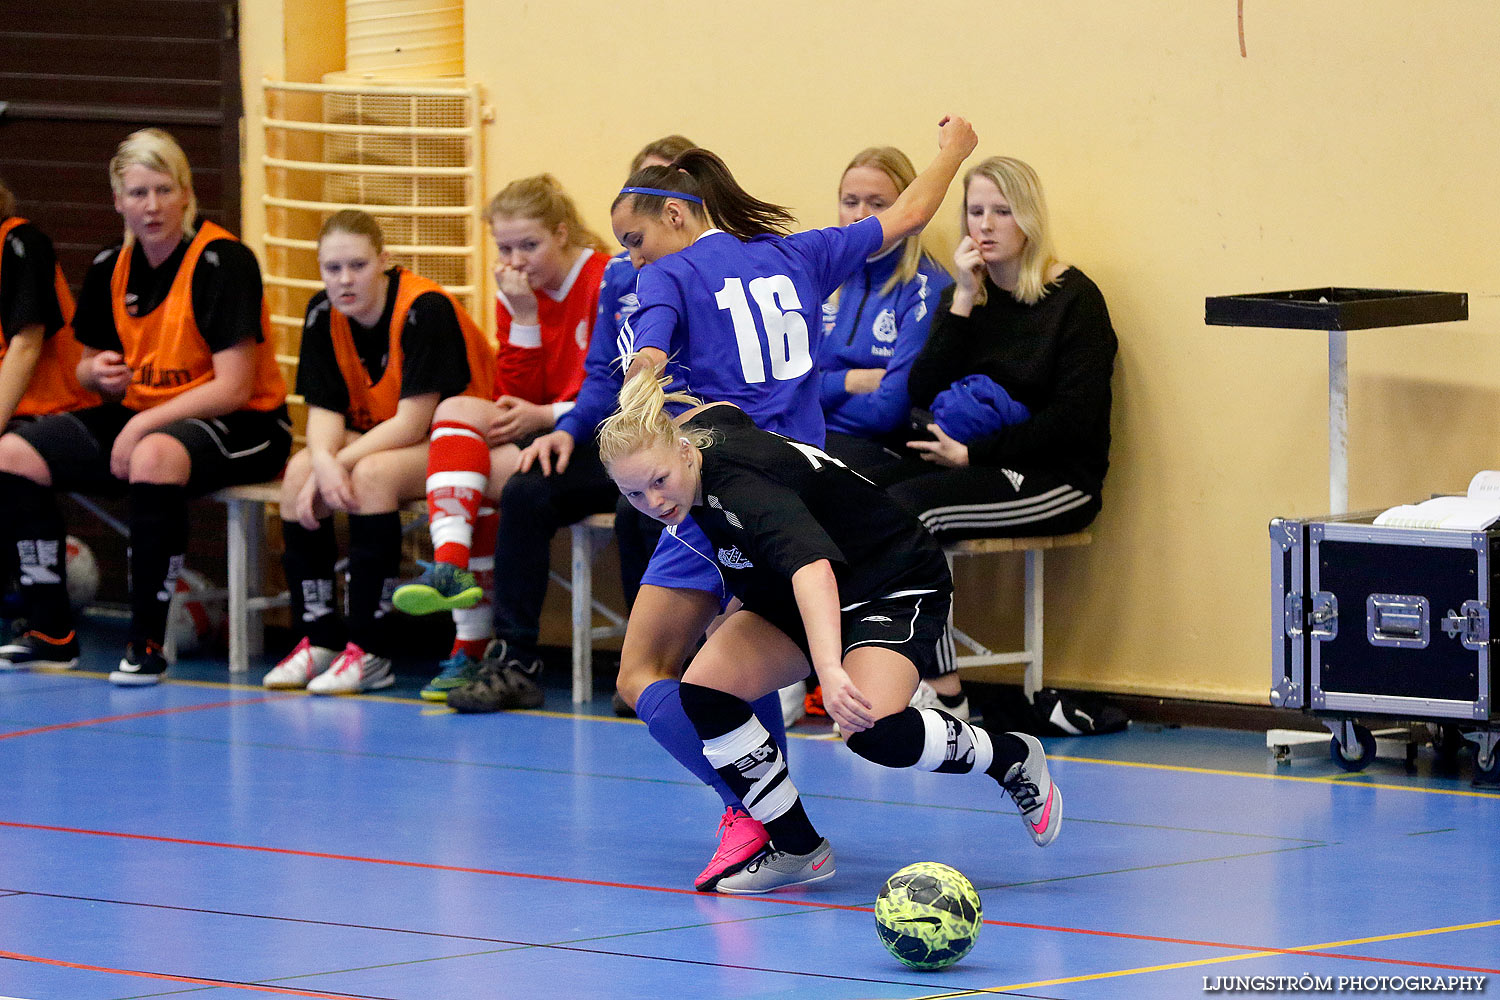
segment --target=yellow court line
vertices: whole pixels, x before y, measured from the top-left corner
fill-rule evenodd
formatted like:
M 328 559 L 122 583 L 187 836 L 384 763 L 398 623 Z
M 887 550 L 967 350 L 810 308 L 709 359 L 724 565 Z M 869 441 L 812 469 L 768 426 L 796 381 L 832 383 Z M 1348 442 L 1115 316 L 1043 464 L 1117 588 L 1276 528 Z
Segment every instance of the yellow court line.
M 1356 781 L 1341 775 L 1310 777 L 1240 771 L 1048 754 L 1048 760 L 1076 763 L 1279 781 L 1312 783 L 1346 788 L 1375 789 L 1500 800 L 1500 793 L 1455 789 L 1442 789 Z M 538 709 L 534 710 L 511 710 L 506 713 L 610 723 L 641 724 L 638 719 L 591 715 Z M 256 691 L 267 690 L 260 686 L 242 683 L 192 680 L 167 677 L 161 683 L 204 688 Z M 330 697 L 404 705 L 418 704 L 430 708 L 439 708 L 438 703 L 414 701 L 410 698 L 370 693 Z M 109 675 L 101 672 L 49 669 L 37 672 L 106 679 Z M 787 732 L 789 738 L 830 741 L 835 738 L 830 734 L 807 734 Z M 311 697 L 306 691 L 286 690 L 278 693 Z M 423 714 L 442 714 L 437 711 Z
M 989 990 L 946 993 L 925 997 L 920 1000 L 949 1000 L 953 998 L 974 996 L 1136 975 L 1296 953 L 1311 954 L 1331 949 L 1500 926 L 1500 919 L 1472 923 L 1316 944 L 1289 947 L 1282 949 L 1235 954 L 1203 959 L 1039 981 L 1011 984 Z
M 1374 789 L 1490 799 L 1500 799 L 1500 793 L 1458 789 L 1444 789 L 1357 781 L 1342 775 L 1315 777 L 1260 773 L 1130 761 L 1122 761 L 1048 754 L 1048 760 L 1210 775 L 1249 778 L 1276 781 L 1311 783 L 1343 788 Z

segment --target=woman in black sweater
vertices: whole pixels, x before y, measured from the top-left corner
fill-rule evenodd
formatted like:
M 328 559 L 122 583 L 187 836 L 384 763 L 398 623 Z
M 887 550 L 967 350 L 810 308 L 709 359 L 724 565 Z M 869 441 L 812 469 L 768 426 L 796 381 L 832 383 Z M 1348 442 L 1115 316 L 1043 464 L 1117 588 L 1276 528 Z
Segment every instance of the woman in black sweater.
M 1081 530 L 1099 514 L 1110 440 L 1111 378 L 1117 343 L 1102 293 L 1085 274 L 1055 258 L 1041 183 L 1031 166 L 1010 157 L 992 157 L 975 166 L 965 177 L 964 236 L 955 253 L 957 284 L 944 291 L 926 346 L 912 368 L 908 386 L 913 406 L 913 430 L 927 439 L 909 442 L 906 454 L 883 467 L 859 470 L 880 483 L 942 543 L 980 537 L 1062 534 Z M 950 632 L 939 643 L 937 675 L 925 672 L 912 704 L 967 716 Z M 954 384 L 975 375 L 988 377 L 1006 415 L 1003 427 L 971 407 L 964 433 L 949 416 Z M 975 424 L 990 424 L 975 435 Z
M 1080 530 L 1097 516 L 1108 459 L 1111 390 L 1109 387 L 1117 343 L 1102 293 L 1079 269 L 1063 264 L 1053 254 L 1044 199 L 1036 173 L 1027 164 L 1011 158 L 989 157 L 965 176 L 965 234 L 956 251 L 957 283 L 943 295 L 927 345 L 912 369 L 909 386 L 914 408 L 940 410 L 937 422 L 925 422 L 931 440 L 910 441 L 914 454 L 879 477 L 942 543 L 977 537 L 1059 534 Z M 973 374 L 986 376 L 1030 414 L 1019 421 L 960 440 L 940 426 L 942 407 L 933 402 L 955 382 Z

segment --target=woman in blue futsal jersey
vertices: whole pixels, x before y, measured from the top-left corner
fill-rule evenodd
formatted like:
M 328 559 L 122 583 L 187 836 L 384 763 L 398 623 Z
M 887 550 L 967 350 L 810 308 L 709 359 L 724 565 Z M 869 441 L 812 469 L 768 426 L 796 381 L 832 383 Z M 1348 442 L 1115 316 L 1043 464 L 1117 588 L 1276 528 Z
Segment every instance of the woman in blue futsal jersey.
M 892 247 L 930 222 L 960 165 L 978 142 L 969 122 L 950 115 L 939 123 L 939 154 L 886 211 L 853 225 L 790 234 L 791 216 L 784 208 L 756 199 L 741 188 L 721 159 L 704 149 L 689 150 L 664 167 L 648 167 L 634 173 L 611 207 L 614 233 L 641 271 L 637 285 L 638 310 L 625 323 L 621 338 L 634 356 L 626 380 L 640 370 L 665 371 L 676 386 L 705 399 L 735 402 L 759 426 L 820 447 L 825 433 L 815 366 L 823 301 L 870 257 Z M 677 760 L 719 793 L 725 804 L 718 850 L 694 883 L 703 892 L 751 862 L 769 843 L 767 832 L 740 807 L 738 797 L 704 757 L 698 733 L 684 713 L 678 688 L 682 666 L 729 597 L 720 568 L 729 553 L 717 553 L 689 518 L 663 532 L 634 603 L 622 649 L 618 688 L 658 742 Z M 757 718 L 784 743 L 779 701 L 774 688 L 754 701 Z
M 678 695 L 708 762 L 769 834 L 770 843 L 736 870 L 720 873 L 708 887 L 724 893 L 756 893 L 828 879 L 835 869 L 831 846 L 814 830 L 788 774 L 782 750 L 749 705 L 814 668 L 828 709 L 854 753 L 883 766 L 955 773 L 986 772 L 1011 795 L 1038 847 L 1055 840 L 1062 820 L 1062 795 L 1050 779 L 1042 747 L 1034 737 L 1014 733 L 992 736 L 940 710 L 910 707 L 920 671 L 933 667 L 953 587 L 941 548 L 914 517 L 867 480 L 814 446 L 756 428 L 745 412 L 722 402 L 689 409 L 674 421 L 665 408 L 670 404 L 693 406 L 699 401 L 681 394 L 665 395 L 654 371 L 644 369 L 625 384 L 620 409 L 600 430 L 600 459 L 635 508 L 672 527 L 692 517 L 717 555 L 727 587 L 742 603 L 716 629 L 685 671 Z

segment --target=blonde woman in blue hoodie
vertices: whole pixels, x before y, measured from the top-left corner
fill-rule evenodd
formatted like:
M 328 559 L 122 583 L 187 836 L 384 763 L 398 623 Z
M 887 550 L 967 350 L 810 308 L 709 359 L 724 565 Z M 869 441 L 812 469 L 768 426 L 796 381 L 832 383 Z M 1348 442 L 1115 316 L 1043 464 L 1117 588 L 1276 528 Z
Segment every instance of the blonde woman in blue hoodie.
M 828 433 L 826 451 L 867 474 L 894 459 L 905 441 L 910 407 L 906 381 L 911 367 L 924 346 L 941 293 L 954 282 L 945 268 L 924 246 L 916 234 L 868 260 L 823 306 L 824 338 L 818 356 L 821 397 Z M 910 159 L 896 147 L 869 147 L 852 158 L 841 178 L 839 188 L 839 225 L 850 225 L 887 208 L 917 175 Z

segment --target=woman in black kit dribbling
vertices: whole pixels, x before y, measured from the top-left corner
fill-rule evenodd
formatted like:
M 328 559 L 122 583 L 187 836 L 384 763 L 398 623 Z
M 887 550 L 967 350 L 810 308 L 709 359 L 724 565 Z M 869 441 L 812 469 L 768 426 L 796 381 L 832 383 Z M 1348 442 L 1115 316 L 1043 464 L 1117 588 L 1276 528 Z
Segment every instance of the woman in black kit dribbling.
M 810 662 L 823 688 L 825 705 L 855 753 L 882 766 L 963 773 L 982 770 L 998 780 L 1016 802 L 1034 842 L 1043 847 L 1056 837 L 1062 818 L 1062 796 L 1050 779 L 1041 745 L 1030 735 L 1006 734 L 993 737 L 941 711 L 908 706 L 922 667 L 931 666 L 953 589 L 941 550 L 919 523 L 869 482 L 815 447 L 758 429 L 744 412 L 729 404 L 701 405 L 681 393 L 668 396 L 649 369 L 631 378 L 620 393 L 620 409 L 599 431 L 601 459 L 623 494 L 637 509 L 671 526 L 691 514 L 710 539 L 728 587 L 743 603 L 712 634 L 682 676 L 681 698 L 710 762 L 771 836 L 768 850 L 701 889 L 753 894 L 823 880 L 835 872 L 831 848 L 808 819 L 776 744 L 751 711 L 750 702 L 806 675 Z M 674 421 L 663 407 L 670 402 L 693 406 Z

